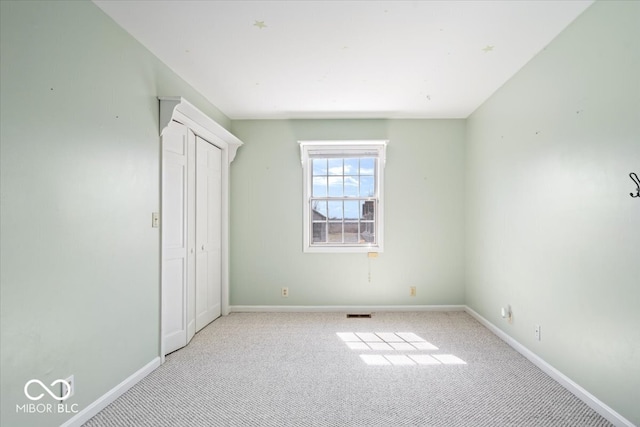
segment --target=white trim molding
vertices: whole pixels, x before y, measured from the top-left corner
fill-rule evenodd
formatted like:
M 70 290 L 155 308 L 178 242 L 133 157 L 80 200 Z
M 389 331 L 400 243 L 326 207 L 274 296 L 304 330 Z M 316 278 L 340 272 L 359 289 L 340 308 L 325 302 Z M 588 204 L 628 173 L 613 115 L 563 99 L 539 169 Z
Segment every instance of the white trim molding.
M 212 142 L 211 139 L 220 139 L 227 145 L 219 148 L 227 151 L 228 165 L 234 160 L 237 150 L 244 143 L 226 129 L 183 98 L 176 96 L 171 97 L 158 97 L 160 104 L 160 113 L 159 130 L 161 134 L 171 121 L 176 121 L 183 124 L 192 129 L 195 133 Z
M 386 150 L 389 140 L 302 140 L 298 142 L 300 148 L 301 162 L 303 166 L 308 156 L 308 151 L 319 150 L 325 151 L 333 149 L 341 153 L 352 151 L 366 151 L 367 149 L 372 150 L 372 154 L 373 154 L 380 159 L 383 165 L 386 164 Z
M 385 305 L 373 306 L 280 306 L 256 305 L 235 305 L 230 307 L 230 311 L 235 313 L 240 312 L 320 312 L 357 313 L 394 312 L 412 312 L 435 311 L 443 312 L 460 311 L 465 311 L 465 305 Z
M 81 426 L 106 407 L 161 365 L 160 357 L 156 357 L 143 367 L 85 408 L 79 412 L 60 427 L 77 427 Z
M 633 423 L 625 418 L 603 402 L 598 399 L 590 393 L 554 367 L 513 338 L 490 322 L 468 306 L 465 306 L 465 311 L 493 333 L 526 358 L 582 401 L 599 414 L 618 427 L 634 427 Z

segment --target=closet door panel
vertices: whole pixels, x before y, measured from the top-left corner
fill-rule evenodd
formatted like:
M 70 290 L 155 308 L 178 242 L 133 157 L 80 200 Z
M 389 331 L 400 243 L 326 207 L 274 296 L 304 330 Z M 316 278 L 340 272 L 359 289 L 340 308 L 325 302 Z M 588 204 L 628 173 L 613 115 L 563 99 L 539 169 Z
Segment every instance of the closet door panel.
M 162 135 L 163 165 L 162 170 L 162 207 L 163 219 L 161 227 L 162 243 L 162 327 L 164 343 L 164 354 L 169 353 L 186 345 L 187 341 L 186 328 L 186 294 L 187 272 L 187 212 L 185 203 L 187 195 L 187 147 L 186 128 L 178 126 L 165 129 Z
M 186 295 L 187 303 L 186 307 L 187 329 L 187 343 L 192 339 L 196 331 L 196 246 L 196 140 L 196 136 L 191 130 L 187 130 L 187 196 L 186 200 L 187 212 L 187 240 L 188 244 L 187 265 L 187 290 Z
M 196 142 L 196 300 L 196 332 L 201 329 L 220 315 L 221 303 L 221 150 L 201 138 L 197 137 Z

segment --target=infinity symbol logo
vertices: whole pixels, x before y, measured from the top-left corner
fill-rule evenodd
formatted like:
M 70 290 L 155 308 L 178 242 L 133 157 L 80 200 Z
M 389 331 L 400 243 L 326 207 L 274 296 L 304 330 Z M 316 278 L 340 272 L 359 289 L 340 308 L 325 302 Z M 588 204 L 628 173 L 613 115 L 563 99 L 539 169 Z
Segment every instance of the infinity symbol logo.
M 28 391 L 28 387 L 33 383 L 39 384 L 53 399 L 63 401 L 69 398 L 71 394 L 71 389 L 70 385 L 66 380 L 58 379 L 51 383 L 52 388 L 57 384 L 63 384 L 63 389 L 65 392 L 63 396 L 58 396 L 44 384 L 40 380 L 32 379 L 25 384 L 24 389 L 24 393 L 27 398 L 34 401 L 39 400 L 44 396 L 44 393 L 38 394 L 40 395 L 34 397 L 30 395 Z

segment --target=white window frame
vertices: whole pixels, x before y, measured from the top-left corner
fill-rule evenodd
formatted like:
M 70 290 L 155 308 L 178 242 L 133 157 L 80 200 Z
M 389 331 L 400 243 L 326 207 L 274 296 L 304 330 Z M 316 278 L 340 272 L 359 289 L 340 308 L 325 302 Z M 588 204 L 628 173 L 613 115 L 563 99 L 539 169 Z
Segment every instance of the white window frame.
M 330 141 L 298 141 L 300 148 L 303 178 L 303 252 L 312 253 L 356 253 L 383 252 L 384 220 L 384 172 L 386 160 L 386 148 L 389 140 L 332 140 Z M 311 158 L 316 157 L 321 158 L 324 154 L 328 157 L 340 157 L 341 153 L 346 157 L 361 156 L 374 157 L 378 159 L 375 175 L 375 193 L 372 198 L 377 201 L 375 228 L 376 242 L 363 244 L 359 243 L 323 243 L 322 245 L 312 244 L 312 226 L 311 209 L 312 181 Z M 348 200 L 347 196 L 342 200 Z

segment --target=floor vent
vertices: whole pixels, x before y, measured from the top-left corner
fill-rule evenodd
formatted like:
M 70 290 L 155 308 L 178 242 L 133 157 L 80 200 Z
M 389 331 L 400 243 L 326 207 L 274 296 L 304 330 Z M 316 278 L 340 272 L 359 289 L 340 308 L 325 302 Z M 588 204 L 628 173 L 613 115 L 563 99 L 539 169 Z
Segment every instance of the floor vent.
M 371 314 L 347 314 L 346 317 L 349 318 L 371 318 Z

